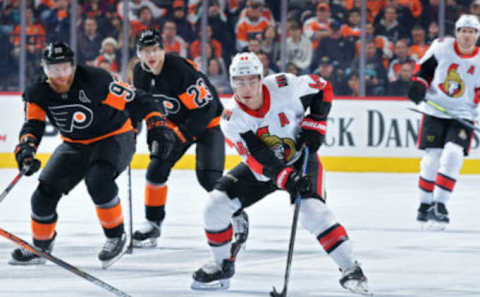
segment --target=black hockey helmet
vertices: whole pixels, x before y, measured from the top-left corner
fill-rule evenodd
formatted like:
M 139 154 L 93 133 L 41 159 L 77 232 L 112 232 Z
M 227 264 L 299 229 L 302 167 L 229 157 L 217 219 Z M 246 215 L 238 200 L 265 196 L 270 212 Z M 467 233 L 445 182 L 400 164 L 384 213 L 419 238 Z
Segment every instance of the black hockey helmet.
M 146 47 L 158 44 L 161 48 L 163 48 L 163 44 L 161 35 L 160 34 L 157 30 L 153 29 L 147 29 L 142 31 L 138 34 L 136 43 L 137 47 L 137 51 L 139 51 Z
M 42 62 L 47 65 L 51 64 L 55 64 L 67 62 L 71 62 L 73 65 L 74 58 L 74 54 L 72 50 L 66 43 L 62 42 L 51 42 L 44 48 L 42 58 Z

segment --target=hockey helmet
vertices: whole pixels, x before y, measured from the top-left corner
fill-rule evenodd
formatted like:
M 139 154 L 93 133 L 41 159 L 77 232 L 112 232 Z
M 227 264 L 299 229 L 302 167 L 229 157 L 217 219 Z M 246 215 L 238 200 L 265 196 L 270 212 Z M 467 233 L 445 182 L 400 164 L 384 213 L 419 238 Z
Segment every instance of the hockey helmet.
M 138 34 L 136 43 L 137 49 L 137 53 L 144 48 L 149 46 L 158 45 L 162 48 L 163 48 L 163 44 L 161 35 L 160 34 L 157 30 L 151 29 L 147 29 L 142 31 Z
M 466 27 L 475 29 L 477 32 L 477 38 L 480 32 L 480 23 L 477 16 L 476 15 L 468 14 L 464 14 L 456 21 L 455 26 L 455 32 L 457 32 L 462 28 Z
M 230 80 L 231 85 L 233 86 L 235 77 L 251 75 L 259 75 L 261 81 L 263 78 L 263 65 L 255 53 L 251 52 L 240 53 L 236 54 L 232 60 L 231 64 L 229 68 Z
M 51 42 L 44 48 L 42 58 L 42 62 L 44 65 L 57 64 L 67 62 L 71 62 L 73 65 L 74 58 L 74 54 L 72 50 L 66 43 L 60 42 Z

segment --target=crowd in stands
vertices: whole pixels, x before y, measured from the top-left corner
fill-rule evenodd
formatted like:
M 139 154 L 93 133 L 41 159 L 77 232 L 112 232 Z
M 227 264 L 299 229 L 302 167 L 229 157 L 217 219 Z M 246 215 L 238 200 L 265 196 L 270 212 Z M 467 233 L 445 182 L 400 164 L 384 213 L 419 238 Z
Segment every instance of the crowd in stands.
M 129 0 L 130 27 L 127 46 L 129 50 L 130 66 L 136 62 L 135 38 L 137 33 L 146 28 L 156 28 L 161 32 L 165 50 L 192 60 L 205 70 L 220 93 L 231 93 L 227 69 L 232 56 L 238 51 L 251 51 L 256 53 L 264 65 L 264 75 L 278 73 L 280 65 L 280 39 L 282 34 L 286 34 L 286 71 L 296 74 L 316 73 L 331 81 L 336 95 L 359 96 L 359 86 L 361 0 L 288 0 L 287 32 L 280 32 L 281 0 L 208 0 L 207 64 L 202 67 L 201 48 L 202 32 L 201 28 L 202 0 Z M 416 62 L 423 56 L 431 43 L 439 35 L 438 14 L 440 0 L 367 0 L 366 51 L 366 68 L 365 72 L 366 96 L 404 96 Z M 76 20 L 77 44 L 76 50 L 78 63 L 101 67 L 113 73 L 119 73 L 121 64 L 123 4 L 123 0 L 78 0 Z M 42 49 L 49 40 L 70 42 L 70 0 L 27 0 L 26 21 L 26 69 L 27 83 L 41 72 L 40 61 Z M 0 91 L 18 91 L 18 77 L 20 46 L 20 0 L 2 0 L 0 6 Z M 455 21 L 463 12 L 480 16 L 480 0 L 445 0 L 445 33 L 452 35 Z

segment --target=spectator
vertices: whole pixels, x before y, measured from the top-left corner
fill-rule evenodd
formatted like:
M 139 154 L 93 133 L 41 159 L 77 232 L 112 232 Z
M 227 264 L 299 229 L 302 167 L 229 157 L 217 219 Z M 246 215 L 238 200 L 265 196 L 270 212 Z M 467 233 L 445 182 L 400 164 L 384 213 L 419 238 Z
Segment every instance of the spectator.
M 480 18 L 480 0 L 475 0 L 473 1 L 472 1 L 469 7 L 469 13 L 475 15 Z
M 69 4 L 68 0 L 56 0 L 55 5 L 55 9 L 50 11 L 46 10 L 47 14 L 43 15 L 45 16 L 44 23 L 46 26 L 47 35 L 49 41 L 53 40 L 57 42 L 64 42 L 68 43 L 70 38 L 70 17 Z
M 325 3 L 319 3 L 316 8 L 316 16 L 310 18 L 306 20 L 303 26 L 303 32 L 312 42 L 314 50 L 317 48 L 320 41 L 324 38 L 330 36 L 331 33 L 330 26 L 332 22 L 330 11 L 330 6 Z
M 367 21 L 371 23 L 373 23 L 378 14 L 382 11 L 385 6 L 385 1 L 383 0 L 366 0 L 367 6 Z M 344 5 L 347 10 L 348 11 L 354 8 L 356 8 L 360 9 L 362 1 L 356 0 L 345 0 Z
M 338 79 L 338 77 L 342 77 L 343 73 L 344 72 L 340 72 L 340 76 L 338 76 L 334 66 L 332 63 L 331 59 L 327 56 L 323 56 L 320 60 L 318 66 L 313 72 L 315 74 L 320 76 L 331 83 L 333 87 L 335 95 L 336 94 L 341 92 L 342 82 Z
M 301 74 L 300 72 L 300 68 L 294 63 L 291 62 L 287 63 L 286 70 L 287 73 L 293 74 L 297 76 Z
M 187 45 L 185 41 L 181 37 L 177 35 L 176 29 L 176 25 L 174 21 L 169 20 L 164 23 L 162 34 L 163 44 L 166 53 L 174 53 L 182 57 L 187 57 Z
M 241 50 L 247 46 L 249 35 L 259 33 L 261 34 L 268 26 L 274 25 L 274 20 L 265 16 L 264 1 L 262 0 L 247 0 L 247 8 L 242 12 L 240 17 L 236 25 L 235 32 L 237 41 L 236 46 L 237 50 Z
M 84 64 L 93 65 L 96 58 L 101 48 L 101 45 L 103 38 L 97 31 L 97 27 L 98 28 L 96 19 L 92 17 L 87 17 L 83 24 L 83 29 L 80 33 L 78 45 L 78 64 Z
M 99 67 L 101 63 L 106 60 L 111 65 L 110 72 L 118 73 L 119 69 L 119 67 L 117 59 L 118 59 L 116 51 L 117 51 L 118 45 L 117 41 L 114 38 L 110 37 L 106 37 L 102 42 L 100 53 L 100 55 L 96 58 L 95 62 L 95 66 Z
M 223 47 L 223 58 L 227 65 L 230 64 L 230 58 L 233 54 L 235 50 L 234 32 L 233 27 L 229 22 L 225 14 L 221 8 L 219 4 L 218 0 L 209 0 L 208 17 L 208 23 L 212 29 L 212 36 L 220 42 Z
M 382 35 L 374 35 L 374 26 L 370 23 L 366 23 L 366 40 L 374 40 L 378 54 L 385 62 L 385 67 L 387 67 L 387 63 L 393 56 L 393 52 L 394 44 L 386 37 Z M 355 57 L 358 58 L 360 53 L 360 39 L 355 44 Z
M 113 7 L 109 0 L 87 0 L 83 5 L 82 10 L 84 15 L 88 18 L 95 18 L 99 19 L 105 17 L 105 13 L 110 9 Z
M 406 97 L 411 83 L 412 73 L 413 73 L 414 65 L 407 63 L 403 64 L 402 63 L 401 69 L 399 73 L 398 79 L 393 82 L 390 83 L 388 89 L 388 95 L 393 96 L 401 96 Z
M 395 48 L 394 52 L 395 54 L 394 58 L 390 63 L 388 73 L 388 81 L 391 82 L 397 80 L 399 73 L 403 65 L 407 63 L 410 64 L 415 65 L 415 60 L 410 57 L 408 51 L 408 46 L 405 40 L 401 39 L 395 44 Z
M 386 91 L 386 87 L 387 79 L 386 70 L 381 59 L 377 54 L 376 46 L 374 40 L 369 40 L 366 44 L 365 78 L 366 90 L 366 96 L 378 96 L 385 95 Z M 359 69 L 360 59 L 358 58 L 354 60 L 354 61 L 350 71 L 354 71 L 358 73 Z
M 142 6 L 138 11 L 138 20 L 136 21 L 131 21 L 131 23 L 133 27 L 134 32 L 136 35 L 140 32 L 148 28 L 149 29 L 154 29 L 158 31 L 159 27 L 153 17 L 152 11 L 151 11 L 150 7 L 146 6 Z
M 354 38 L 352 37 L 345 38 L 342 36 L 340 24 L 338 22 L 332 22 L 331 27 L 332 34 L 328 37 L 322 39 L 317 49 L 314 54 L 314 57 L 312 62 L 312 66 L 315 67 L 317 66 L 321 57 L 326 56 L 331 58 L 333 64 L 341 68 L 345 68 L 351 65 L 352 61 L 354 57 L 355 47 Z
M 263 68 L 264 74 L 263 72 L 264 77 L 269 76 L 267 75 L 276 74 L 274 73 L 278 72 L 271 68 L 274 67 L 271 63 L 267 54 L 263 52 L 259 51 L 261 52 L 256 53 L 257 56 L 261 62 L 263 66 Z
M 213 50 L 214 56 L 217 57 L 222 57 L 222 46 L 218 40 L 212 38 L 212 30 L 210 26 L 207 26 L 207 42 L 211 44 L 210 45 Z M 191 43 L 190 48 L 190 55 L 191 59 L 194 59 L 200 55 L 201 55 L 202 39 L 201 29 L 199 32 L 199 36 L 195 41 Z
M 312 17 L 312 12 L 315 12 L 318 5 L 322 3 L 328 4 L 330 9 L 331 17 L 335 20 L 342 23 L 347 17 L 347 11 L 344 6 L 343 6 L 334 2 L 339 2 L 341 1 L 318 0 L 302 0 L 297 2 L 302 2 L 305 4 L 300 4 L 300 7 L 303 12 L 300 18 L 301 20 L 305 20 Z M 291 6 L 293 1 L 290 1 L 289 5 Z M 289 9 L 290 11 L 290 6 Z
M 439 2 L 444 0 L 424 0 L 424 8 L 421 15 L 419 21 L 421 25 L 424 29 L 428 28 L 430 23 L 438 20 L 439 10 Z M 457 10 L 455 6 L 455 1 L 445 0 L 445 18 L 444 17 L 445 24 L 445 33 L 454 33 L 454 25 L 457 18 Z
M 256 53 L 257 55 L 261 50 L 261 38 L 251 38 L 250 40 L 249 38 L 247 49 L 246 47 L 243 51 Z
M 233 93 L 232 89 L 231 89 L 229 80 L 224 67 L 222 67 L 221 62 L 218 58 L 214 57 L 214 58 L 209 59 L 207 73 L 209 80 L 213 85 L 216 89 L 218 94 L 229 94 Z
M 400 23 L 404 33 L 408 35 L 411 31 L 412 27 L 418 22 L 419 15 L 423 9 L 422 5 L 419 1 L 421 0 L 386 0 L 386 4 L 385 7 L 394 7 L 396 11 L 398 24 Z M 380 21 L 385 18 L 385 9 L 383 9 L 377 16 L 374 21 L 374 26 L 377 27 Z
M 192 28 L 191 24 L 187 19 L 187 14 L 185 2 L 184 0 L 174 0 L 172 6 L 173 11 L 171 19 L 175 22 L 177 30 L 177 34 L 188 43 L 192 42 L 195 38 L 195 34 Z
M 433 41 L 439 37 L 439 27 L 437 23 L 438 22 L 431 22 L 428 28 L 428 34 L 427 32 L 426 42 L 427 44 L 431 44 Z
M 277 63 L 275 62 L 279 59 L 280 51 L 280 45 L 277 39 L 277 35 L 276 30 L 274 26 L 268 26 L 263 33 L 263 39 L 261 43 L 261 50 L 269 55 L 269 58 L 272 63 Z
M 348 20 L 347 24 L 342 26 L 341 29 L 342 37 L 347 38 L 351 36 L 357 39 L 360 37 L 360 32 L 361 34 L 360 27 L 361 17 L 360 10 L 357 8 L 352 8 L 348 13 Z
M 313 53 L 313 49 L 311 41 L 303 35 L 302 30 L 298 22 L 292 22 L 289 29 L 289 33 L 290 37 L 286 41 L 287 62 L 295 64 L 299 68 L 301 73 L 305 73 L 309 71 L 312 60 Z
M 130 0 L 129 3 L 129 22 L 135 21 L 139 22 L 139 13 L 140 9 L 144 7 L 148 7 L 152 13 L 153 19 L 158 19 L 167 15 L 167 9 L 160 8 L 155 5 L 153 1 L 147 0 Z M 123 6 L 124 2 L 120 1 L 117 6 L 117 15 L 123 19 Z
M 425 30 L 419 25 L 415 25 L 413 29 L 411 34 L 412 38 L 412 43 L 409 49 L 409 54 L 413 59 L 417 61 L 421 59 L 429 47 L 429 46 L 426 42 L 425 34 Z
M 17 70 L 13 64 L 13 60 L 11 54 L 13 51 L 13 46 L 9 40 L 9 35 L 0 29 L 0 57 L 3 57 L 0 60 L 0 90 L 6 91 L 12 83 L 11 78 L 19 75 L 13 75 Z
M 359 76 L 358 72 L 354 71 L 347 76 L 347 81 L 345 85 L 341 94 L 342 95 L 352 96 L 356 97 L 360 96 L 360 83 Z
M 398 22 L 397 17 L 397 12 L 395 6 L 389 6 L 385 8 L 384 16 L 378 23 L 375 29 L 375 35 L 382 35 L 388 38 L 391 42 L 395 43 L 397 40 L 408 37 L 408 33 L 404 30 L 403 23 L 402 25 Z

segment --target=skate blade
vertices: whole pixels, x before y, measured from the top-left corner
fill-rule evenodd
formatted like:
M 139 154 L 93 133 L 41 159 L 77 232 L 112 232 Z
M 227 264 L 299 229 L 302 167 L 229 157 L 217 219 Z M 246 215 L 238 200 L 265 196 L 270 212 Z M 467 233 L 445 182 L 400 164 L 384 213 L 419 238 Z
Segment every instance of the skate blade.
M 102 269 L 107 269 L 120 259 L 127 251 L 128 250 L 128 246 L 129 245 L 125 244 L 120 253 L 116 256 L 109 260 L 103 261 L 101 261 Z
M 229 283 L 229 279 L 222 279 L 224 280 L 211 281 L 213 282 L 206 283 L 195 281 L 192 283 L 191 288 L 193 290 L 204 290 L 209 291 L 226 290 L 228 289 L 230 285 Z
M 429 225 L 427 227 L 429 231 L 444 231 L 446 228 L 448 224 L 448 223 L 439 222 L 433 221 L 431 221 Z
M 373 292 L 372 292 L 369 290 L 366 282 L 360 282 L 353 280 L 351 281 L 347 281 L 344 285 L 345 288 L 351 292 L 357 294 L 364 296 L 374 296 Z
M 132 243 L 134 248 L 142 248 L 146 249 L 153 248 L 157 247 L 157 238 L 148 238 L 150 239 L 142 240 L 136 240 L 134 239 Z
M 28 266 L 41 265 L 45 265 L 46 263 L 46 259 L 42 258 L 36 258 L 36 259 L 29 261 L 19 261 L 15 259 L 10 259 L 8 262 L 9 265 L 20 266 Z

